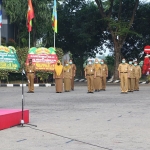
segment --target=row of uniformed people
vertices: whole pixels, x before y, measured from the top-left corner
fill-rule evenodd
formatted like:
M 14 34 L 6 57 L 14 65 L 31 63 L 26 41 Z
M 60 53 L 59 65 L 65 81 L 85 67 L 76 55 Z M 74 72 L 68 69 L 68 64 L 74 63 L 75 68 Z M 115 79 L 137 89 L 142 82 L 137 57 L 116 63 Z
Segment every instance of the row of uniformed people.
M 105 65 L 104 60 L 101 60 L 100 63 L 98 59 L 95 59 L 94 65 L 93 63 L 92 65 L 92 60 L 88 60 L 88 63 L 84 70 L 85 72 L 85 77 L 87 80 L 88 92 L 86 93 L 93 93 L 94 91 L 97 92 L 101 90 L 105 91 L 106 89 L 106 79 L 108 76 L 108 68 L 106 64 Z
M 121 93 L 123 93 L 127 94 L 128 92 L 139 91 L 139 80 L 141 77 L 141 69 L 137 62 L 138 61 L 134 61 L 134 63 L 132 59 L 129 60 L 129 64 L 128 62 L 127 64 L 125 58 L 123 58 L 121 63 L 119 65 L 118 69 L 120 81 L 121 91 Z
M 70 59 L 69 62 L 65 61 L 65 63 L 64 67 L 58 59 L 57 63 L 54 68 L 53 79 L 55 79 L 56 94 L 57 93 L 62 93 L 63 91 L 63 80 L 64 82 L 64 91 L 66 92 L 70 92 L 68 91 L 74 90 L 74 77 L 76 73 L 76 68 L 75 63 L 74 65 L 72 59 Z

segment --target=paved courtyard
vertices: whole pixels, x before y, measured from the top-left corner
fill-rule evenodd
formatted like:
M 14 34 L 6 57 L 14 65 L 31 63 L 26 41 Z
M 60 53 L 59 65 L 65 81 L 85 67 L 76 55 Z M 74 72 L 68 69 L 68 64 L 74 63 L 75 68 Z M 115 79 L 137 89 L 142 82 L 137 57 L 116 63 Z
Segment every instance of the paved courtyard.
M 55 87 L 35 87 L 35 93 L 27 93 L 27 87 L 24 87 L 24 99 L 25 109 L 30 109 L 30 124 L 37 125 L 36 127 L 25 124 L 23 127 L 17 126 L 0 131 L 0 150 L 150 150 L 150 85 L 148 84 L 139 86 L 141 91 L 127 94 L 120 94 L 120 89 L 119 84 L 109 84 L 106 91 L 97 92 L 93 94 L 87 94 L 87 87 L 83 84 L 76 83 L 75 91 L 64 93 L 55 93 Z M 0 87 L 0 108 L 21 109 L 21 87 Z

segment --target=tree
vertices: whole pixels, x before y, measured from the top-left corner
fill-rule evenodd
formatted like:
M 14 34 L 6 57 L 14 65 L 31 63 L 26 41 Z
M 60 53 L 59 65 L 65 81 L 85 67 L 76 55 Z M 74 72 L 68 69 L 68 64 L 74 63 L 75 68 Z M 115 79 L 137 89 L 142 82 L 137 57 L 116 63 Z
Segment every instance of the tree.
M 83 75 L 83 66 L 84 62 L 89 56 L 94 57 L 98 49 L 97 47 L 103 44 L 103 31 L 102 29 L 104 25 L 102 21 L 99 17 L 99 13 L 94 3 L 87 3 L 86 1 L 76 0 L 67 0 L 63 2 L 63 4 L 58 7 L 58 21 L 59 19 L 58 28 L 58 33 L 56 37 L 56 44 L 58 47 L 62 47 L 62 49 L 66 52 L 70 51 L 72 54 L 73 58 L 75 62 L 82 71 L 81 75 Z
M 6 0 L 3 2 L 6 13 L 9 17 L 10 19 L 10 23 L 14 25 L 14 29 L 16 34 L 15 36 L 15 40 L 21 48 L 23 46 L 28 46 L 28 41 L 25 39 L 28 39 L 28 33 L 26 25 L 26 16 L 28 7 L 27 4 L 28 4 L 27 0 L 26 1 L 18 0 Z M 51 27 L 51 11 L 52 11 L 51 7 L 53 0 L 32 0 L 32 2 L 35 14 L 35 18 L 33 20 L 33 26 L 31 34 L 31 40 L 32 46 L 35 46 L 37 39 L 39 39 L 46 35 L 46 34 L 50 29 L 53 30 L 49 27 Z
M 135 57 L 138 61 L 139 62 L 142 58 L 143 60 L 143 54 L 144 46 L 146 45 L 150 45 L 150 27 L 149 29 L 150 24 L 150 20 L 149 16 L 150 10 L 150 3 L 140 3 L 136 14 L 134 23 L 132 27 L 132 30 L 138 33 L 141 36 L 133 35 L 128 35 L 122 49 L 122 54 L 127 58 L 131 58 L 135 59 Z
M 109 56 L 109 55 L 105 57 L 105 60 L 107 64 L 109 73 L 108 72 L 110 78 L 113 74 L 114 70 L 114 57 L 113 56 Z
M 121 58 L 121 49 L 126 39 L 128 34 L 131 32 L 130 28 L 132 27 L 133 23 L 137 8 L 139 4 L 139 0 L 107 0 L 103 2 L 102 0 L 95 0 L 96 3 L 100 12 L 101 17 L 106 21 L 107 27 L 108 30 L 105 32 L 110 32 L 114 48 L 115 64 L 114 63 L 115 68 L 114 73 L 114 79 L 118 79 L 118 73 L 117 69 Z

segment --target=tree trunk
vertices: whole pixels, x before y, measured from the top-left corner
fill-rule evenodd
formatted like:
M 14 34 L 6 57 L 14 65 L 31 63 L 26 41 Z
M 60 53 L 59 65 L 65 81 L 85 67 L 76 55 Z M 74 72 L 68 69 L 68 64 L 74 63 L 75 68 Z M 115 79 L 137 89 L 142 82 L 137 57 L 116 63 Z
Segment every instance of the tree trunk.
M 84 70 L 83 66 L 84 62 L 83 55 L 79 56 L 81 57 L 80 62 L 81 60 L 80 64 L 81 74 L 82 77 L 84 77 Z
M 121 60 L 121 45 L 123 44 L 119 44 L 117 40 L 118 39 L 114 40 L 114 54 L 115 58 L 114 67 L 114 80 L 118 80 L 119 79 L 118 68 L 119 64 Z

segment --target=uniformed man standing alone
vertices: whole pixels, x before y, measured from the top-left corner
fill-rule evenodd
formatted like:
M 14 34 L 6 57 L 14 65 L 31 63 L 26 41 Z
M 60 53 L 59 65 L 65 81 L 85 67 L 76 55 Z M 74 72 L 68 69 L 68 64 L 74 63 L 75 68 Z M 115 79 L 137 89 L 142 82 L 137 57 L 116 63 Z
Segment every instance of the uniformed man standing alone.
M 128 72 L 128 76 L 129 74 L 128 79 L 128 92 L 133 92 L 134 90 L 134 85 L 135 81 L 134 83 L 135 79 L 135 68 L 133 64 L 133 60 L 131 58 L 129 61 Z
M 75 91 L 74 90 L 74 78 L 76 74 L 76 65 L 74 64 L 73 63 L 71 58 L 69 61 L 69 63 L 72 69 L 72 73 L 71 86 L 71 90 Z
M 28 87 L 29 91 L 26 93 L 34 93 L 34 85 L 35 71 L 36 71 L 35 67 L 32 63 L 32 59 L 29 59 L 29 65 L 27 65 L 25 71 L 26 69 L 26 73 L 28 81 Z
M 137 61 L 134 61 L 135 71 L 135 80 L 134 85 L 135 83 L 134 87 L 134 91 L 139 91 L 139 80 L 141 77 L 141 68 L 137 63 Z
M 104 60 L 102 60 L 100 61 L 101 67 L 101 78 L 100 76 L 101 84 L 101 90 L 105 91 L 106 89 L 106 79 L 108 76 L 108 68 L 106 64 L 104 64 Z
M 88 92 L 86 93 L 93 93 L 94 91 L 94 82 L 93 81 L 96 75 L 95 69 L 94 64 L 93 66 L 91 59 L 90 61 L 89 59 L 88 64 L 85 68 L 84 70 L 85 72 L 85 77 L 87 80 Z
M 119 73 L 119 77 L 121 82 L 120 81 L 121 89 L 121 93 L 123 93 L 127 94 L 128 92 L 128 64 L 127 64 L 125 59 L 123 57 L 122 61 L 121 65 L 120 63 L 118 69 Z

